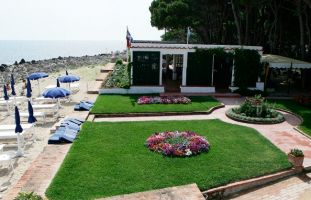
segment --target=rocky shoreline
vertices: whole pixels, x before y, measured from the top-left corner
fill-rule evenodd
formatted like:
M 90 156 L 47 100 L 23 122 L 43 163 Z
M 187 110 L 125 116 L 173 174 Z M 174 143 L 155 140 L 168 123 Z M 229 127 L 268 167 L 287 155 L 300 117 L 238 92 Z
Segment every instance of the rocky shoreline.
M 0 84 L 2 85 L 10 82 L 10 75 L 13 73 L 16 81 L 18 82 L 26 78 L 31 73 L 40 71 L 41 72 L 51 73 L 56 72 L 62 69 L 73 69 L 84 66 L 90 66 L 103 65 L 111 60 L 116 55 L 108 54 L 99 54 L 97 55 L 91 56 L 71 57 L 73 56 L 65 57 L 61 57 L 36 61 L 34 60 L 27 62 L 22 59 L 19 63 L 16 62 L 12 65 L 6 65 L 2 64 L 0 67 Z M 119 56 L 122 57 L 122 55 Z

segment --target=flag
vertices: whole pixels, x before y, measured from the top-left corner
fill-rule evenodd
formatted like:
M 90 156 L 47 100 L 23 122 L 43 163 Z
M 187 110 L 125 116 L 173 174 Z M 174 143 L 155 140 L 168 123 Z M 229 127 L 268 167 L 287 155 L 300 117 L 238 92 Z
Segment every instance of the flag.
M 189 26 L 187 29 L 187 45 L 189 42 L 189 40 L 192 33 L 191 34 L 191 30 Z
M 127 38 L 127 47 L 130 48 L 131 46 L 132 41 L 133 43 L 133 39 L 127 27 L 126 40 Z

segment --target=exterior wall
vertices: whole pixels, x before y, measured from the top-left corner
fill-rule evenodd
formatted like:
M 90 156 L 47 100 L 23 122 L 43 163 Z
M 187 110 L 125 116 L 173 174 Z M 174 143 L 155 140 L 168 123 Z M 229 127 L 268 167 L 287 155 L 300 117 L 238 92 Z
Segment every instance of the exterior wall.
M 215 93 L 215 87 L 200 87 L 183 86 L 179 87 L 181 88 L 181 93 Z
M 99 94 L 142 94 L 159 93 L 163 93 L 164 91 L 164 87 L 162 86 L 131 86 L 130 89 L 116 88 L 108 88 L 99 90 Z

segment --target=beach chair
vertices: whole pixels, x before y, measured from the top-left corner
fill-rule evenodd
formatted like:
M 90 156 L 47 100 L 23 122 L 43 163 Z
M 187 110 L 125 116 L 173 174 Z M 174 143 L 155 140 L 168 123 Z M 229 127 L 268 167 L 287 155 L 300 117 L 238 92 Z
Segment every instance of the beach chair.
M 34 117 L 38 118 L 38 117 L 42 118 L 44 123 L 46 122 L 46 114 L 43 112 L 34 112 L 33 115 L 34 113 Z M 22 118 L 27 119 L 28 119 L 29 115 L 29 112 L 20 112 L 20 116 L 22 120 Z
M 49 111 L 47 112 L 54 114 L 52 115 L 57 115 L 58 113 L 58 105 L 56 104 L 35 104 L 34 103 L 33 108 L 35 111 L 40 110 L 44 110 Z
M 4 152 L 0 153 L 0 159 L 1 167 L 2 169 L 5 164 L 8 165 L 9 169 L 13 171 L 14 169 L 13 164 L 12 160 L 13 161 L 14 156 L 10 155 L 11 154 L 3 153 Z
M 57 103 L 57 99 L 48 98 L 42 97 L 37 97 L 39 98 L 35 98 L 34 97 L 33 102 L 38 103 L 43 102 L 44 104 L 48 104 L 53 103 L 53 104 Z
M 71 83 L 70 86 L 69 90 L 70 88 L 70 92 L 71 91 L 74 93 L 78 92 L 80 89 L 80 83 L 78 82 L 74 82 L 76 83 Z

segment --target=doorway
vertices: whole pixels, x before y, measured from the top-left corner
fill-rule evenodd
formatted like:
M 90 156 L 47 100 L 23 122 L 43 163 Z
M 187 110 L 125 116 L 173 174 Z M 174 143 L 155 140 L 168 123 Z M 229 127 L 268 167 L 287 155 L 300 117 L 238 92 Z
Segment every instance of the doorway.
M 165 92 L 170 92 L 179 93 L 180 91 L 180 87 L 182 83 L 183 60 L 183 55 L 175 54 L 167 54 L 162 56 L 162 82 L 164 86 L 165 90 Z
M 215 56 L 214 65 L 214 82 L 215 90 L 218 92 L 229 92 L 229 86 L 231 85 L 232 73 L 233 63 L 233 59 L 227 56 L 225 57 L 219 57 Z

